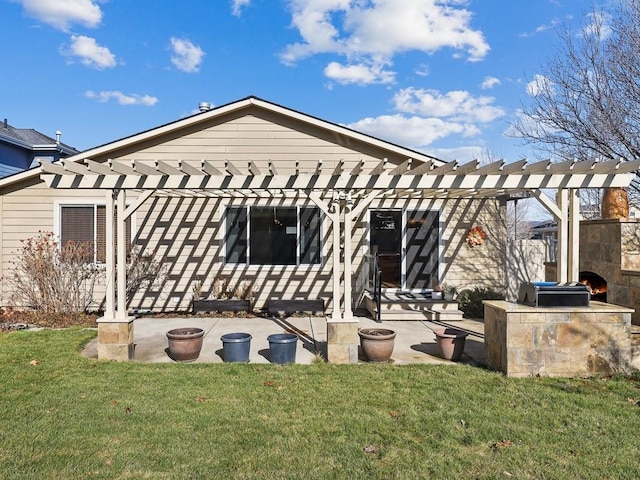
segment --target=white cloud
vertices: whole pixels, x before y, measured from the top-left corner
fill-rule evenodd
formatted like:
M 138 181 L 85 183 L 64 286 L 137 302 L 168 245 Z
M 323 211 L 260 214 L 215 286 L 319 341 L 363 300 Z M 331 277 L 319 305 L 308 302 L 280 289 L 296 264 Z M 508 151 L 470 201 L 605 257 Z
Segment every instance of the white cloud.
M 342 84 L 385 84 L 392 83 L 395 77 L 395 73 L 387 70 L 383 70 L 382 65 L 370 65 L 362 64 L 342 65 L 336 62 L 332 62 L 327 65 L 324 71 L 325 76 Z
M 180 70 L 189 73 L 198 72 L 205 53 L 201 48 L 195 45 L 189 40 L 172 37 L 171 40 L 171 46 L 173 53 L 171 57 L 172 63 Z
M 97 44 L 94 38 L 78 35 L 71 35 L 71 45 L 67 48 L 65 47 L 61 48 L 61 53 L 66 56 L 71 57 L 78 57 L 83 65 L 92 68 L 99 69 L 112 68 L 117 64 L 115 55 L 111 53 L 108 48 Z
M 536 74 L 532 80 L 526 86 L 526 90 L 529 95 L 533 97 L 538 96 L 541 92 L 548 91 L 552 88 L 552 82 L 545 76 L 540 74 Z
M 249 5 L 251 0 L 232 0 L 232 14 L 236 16 L 240 16 L 242 8 Z
M 444 1 L 434 0 L 379 0 L 375 2 L 346 0 L 290 0 L 293 27 L 297 28 L 302 38 L 301 42 L 288 45 L 280 56 L 285 64 L 293 64 L 302 59 L 320 53 L 332 53 L 345 56 L 349 63 L 366 63 L 372 65 L 388 65 L 396 54 L 414 50 L 431 53 L 447 48 L 459 53 L 464 53 L 469 61 L 478 61 L 485 57 L 490 48 L 481 31 L 471 28 L 472 13 L 460 6 L 467 2 L 456 0 Z
M 379 116 L 375 118 L 366 118 L 348 125 L 348 127 L 395 143 L 415 148 L 426 146 L 440 139 L 453 134 L 469 137 L 477 135 L 479 131 L 475 126 L 463 123 L 449 122 L 436 118 L 426 118 L 415 116 L 408 117 L 400 114 Z
M 481 85 L 482 90 L 490 89 L 496 86 L 501 84 L 501 80 L 495 77 L 487 76 L 483 81 Z
M 117 101 L 121 105 L 134 105 L 153 106 L 158 102 L 158 98 L 147 95 L 142 95 L 134 94 L 126 95 L 119 91 L 102 91 L 100 92 L 88 91 L 84 94 L 87 98 L 94 99 L 101 103 L 105 103 L 113 99 Z
M 20 0 L 27 15 L 28 15 L 63 31 L 68 31 L 72 24 L 78 24 L 86 27 L 95 28 L 101 23 L 102 17 L 102 13 L 101 9 L 98 5 L 99 1 L 91 0 Z
M 587 14 L 588 21 L 582 30 L 580 34 L 584 36 L 589 36 L 596 35 L 601 41 L 606 39 L 614 32 L 610 24 L 611 20 L 611 15 L 599 12 L 595 12 Z
M 436 90 L 428 90 L 408 88 L 399 91 L 393 98 L 396 110 L 401 112 L 445 118 L 454 121 L 488 123 L 505 115 L 504 109 L 493 105 L 495 98 L 486 96 L 475 97 L 466 91 L 451 91 L 444 94 Z
M 481 158 L 483 152 L 486 148 L 481 145 L 471 145 L 452 148 L 441 148 L 429 149 L 427 153 L 434 156 L 439 159 L 446 161 L 452 161 L 456 160 L 462 163 L 469 162 Z

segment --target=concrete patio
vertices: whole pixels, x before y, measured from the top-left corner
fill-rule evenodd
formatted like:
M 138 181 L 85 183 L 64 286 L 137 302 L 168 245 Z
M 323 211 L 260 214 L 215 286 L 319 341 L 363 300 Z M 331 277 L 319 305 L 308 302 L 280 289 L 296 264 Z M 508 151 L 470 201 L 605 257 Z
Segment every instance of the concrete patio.
M 267 336 L 278 333 L 296 333 L 299 338 L 296 353 L 296 364 L 311 364 L 318 353 L 326 359 L 326 342 L 327 330 L 325 318 L 316 316 L 274 318 L 256 317 L 252 318 L 210 317 L 168 318 L 138 318 L 134 322 L 135 361 L 154 363 L 174 363 L 167 353 L 168 344 L 166 334 L 168 330 L 183 327 L 201 327 L 205 332 L 201 354 L 195 363 L 223 363 L 221 336 L 228 333 L 245 332 L 252 335 L 250 354 L 250 363 L 271 363 Z M 484 338 L 484 324 L 480 321 L 467 319 L 446 324 L 427 321 L 385 321 L 378 324 L 369 317 L 358 317 L 359 328 L 388 328 L 397 332 L 394 351 L 390 362 L 397 364 L 453 364 L 453 362 L 443 359 L 436 343 L 435 335 L 431 329 L 440 326 L 449 326 L 469 332 L 460 364 L 485 365 Z M 85 346 L 84 355 L 97 359 L 97 339 Z M 360 361 L 366 361 L 360 354 Z

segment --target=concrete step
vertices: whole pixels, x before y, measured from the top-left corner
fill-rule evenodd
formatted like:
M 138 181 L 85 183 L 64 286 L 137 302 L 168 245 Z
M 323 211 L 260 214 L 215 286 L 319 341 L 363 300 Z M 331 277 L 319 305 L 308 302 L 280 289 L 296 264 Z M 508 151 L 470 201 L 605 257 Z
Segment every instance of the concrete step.
M 381 304 L 381 315 L 382 319 L 391 320 L 417 320 L 458 321 L 463 319 L 463 312 L 458 309 L 458 305 L 456 301 L 449 302 L 442 300 L 432 300 L 428 299 L 420 300 L 411 299 L 406 301 L 392 300 L 384 298 Z M 369 313 L 375 317 L 376 309 L 376 304 L 370 295 L 365 295 L 365 306 Z

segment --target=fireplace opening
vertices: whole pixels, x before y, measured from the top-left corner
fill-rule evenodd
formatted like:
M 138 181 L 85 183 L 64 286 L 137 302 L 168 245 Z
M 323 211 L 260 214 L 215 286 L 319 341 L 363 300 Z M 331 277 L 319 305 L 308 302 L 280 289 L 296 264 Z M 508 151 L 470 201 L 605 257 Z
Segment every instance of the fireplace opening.
M 591 300 L 603 302 L 607 303 L 607 281 L 602 277 L 594 272 L 586 271 L 579 272 L 579 282 L 587 286 L 591 295 Z

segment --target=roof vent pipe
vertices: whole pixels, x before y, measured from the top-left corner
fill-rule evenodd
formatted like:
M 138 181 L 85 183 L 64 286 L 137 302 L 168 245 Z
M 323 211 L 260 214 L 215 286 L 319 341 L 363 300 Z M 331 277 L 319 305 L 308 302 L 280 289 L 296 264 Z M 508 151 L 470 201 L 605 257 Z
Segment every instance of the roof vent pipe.
M 7 118 L 4 118 L 4 128 L 7 129 L 8 129 L 8 122 Z
M 57 130 L 55 134 L 56 136 L 56 144 L 58 145 L 60 144 L 60 140 L 62 132 L 59 130 Z
M 211 110 L 213 106 L 211 103 L 207 102 L 200 102 L 198 106 L 200 112 L 205 112 Z

